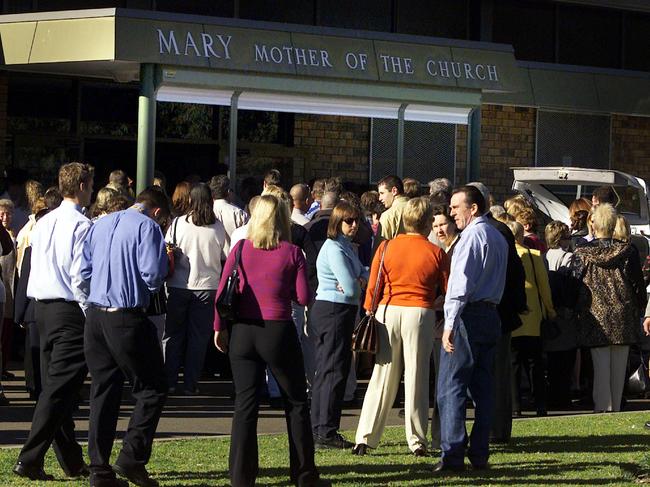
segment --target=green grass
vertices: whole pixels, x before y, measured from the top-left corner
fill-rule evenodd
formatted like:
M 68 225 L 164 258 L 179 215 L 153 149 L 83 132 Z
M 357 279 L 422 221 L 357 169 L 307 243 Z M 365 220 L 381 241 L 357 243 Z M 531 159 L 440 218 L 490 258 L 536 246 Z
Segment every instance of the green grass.
M 347 451 L 318 451 L 316 460 L 323 477 L 330 479 L 337 486 L 426 486 L 439 485 L 462 486 L 491 485 L 519 486 L 524 485 L 576 485 L 585 486 L 634 485 L 639 478 L 650 473 L 650 433 L 642 427 L 650 417 L 650 413 L 621 413 L 602 415 L 585 415 L 578 417 L 545 418 L 515 421 L 511 445 L 493 447 L 489 470 L 481 472 L 470 471 L 442 478 L 434 477 L 430 470 L 436 458 L 415 458 L 409 453 L 405 443 L 403 427 L 388 428 L 381 446 L 364 457 L 353 456 Z M 165 486 L 228 486 L 227 465 L 229 438 L 211 439 L 160 441 L 155 444 L 149 470 Z M 288 455 L 286 434 L 259 437 L 260 457 L 259 486 L 288 486 Z M 36 485 L 13 476 L 10 471 L 18 453 L 18 449 L 0 448 L 0 486 Z M 88 482 L 68 482 L 49 451 L 46 461 L 46 471 L 55 475 L 58 481 L 47 485 L 82 486 Z

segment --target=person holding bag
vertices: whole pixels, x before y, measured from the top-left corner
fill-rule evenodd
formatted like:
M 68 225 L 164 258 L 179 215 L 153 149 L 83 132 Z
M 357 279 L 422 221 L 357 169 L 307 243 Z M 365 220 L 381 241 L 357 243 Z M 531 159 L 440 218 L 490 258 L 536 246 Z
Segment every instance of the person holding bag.
M 444 250 L 429 242 L 427 238 L 432 229 L 433 211 L 428 198 L 414 198 L 407 203 L 403 212 L 403 222 L 406 233 L 398 235 L 392 240 L 381 243 L 373 260 L 368 289 L 374 289 L 377 278 L 381 280 L 378 300 L 370 293 L 366 294 L 365 308 L 371 313 L 373 298 L 380 302 L 376 314 L 379 346 L 373 371 L 364 400 L 355 439 L 354 454 L 364 455 L 369 448 L 377 448 L 398 389 L 403 370 L 405 389 L 405 427 L 408 446 L 415 456 L 426 456 L 429 401 L 429 379 L 430 357 L 432 352 L 435 321 L 434 303 L 438 292 L 445 293 L 449 274 L 449 262 Z
M 262 382 L 267 363 L 278 383 L 285 405 L 285 413 L 289 435 L 290 477 L 293 484 L 300 487 L 328 485 L 320 479 L 314 461 L 314 449 L 306 390 L 307 390 L 302 355 L 297 333 L 291 317 L 291 301 L 306 305 L 310 299 L 305 259 L 301 250 L 291 243 L 289 208 L 273 195 L 261 195 L 255 207 L 249 225 L 247 238 L 237 243 L 230 253 L 224 267 L 215 300 L 216 310 L 214 322 L 214 343 L 219 350 L 229 354 L 235 392 L 235 404 L 232 425 L 229 465 L 231 484 L 235 487 L 254 487 L 259 468 L 257 437 L 257 422 L 259 407 L 258 385 Z M 236 282 L 238 294 L 235 299 L 220 299 L 228 286 L 228 282 Z M 234 318 L 229 331 L 224 316 L 220 316 L 220 311 Z

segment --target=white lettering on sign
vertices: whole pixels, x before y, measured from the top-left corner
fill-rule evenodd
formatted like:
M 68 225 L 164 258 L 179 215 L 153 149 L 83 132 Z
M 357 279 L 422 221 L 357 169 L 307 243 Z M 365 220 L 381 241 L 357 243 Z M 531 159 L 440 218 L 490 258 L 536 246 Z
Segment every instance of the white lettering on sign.
M 286 46 L 268 46 L 265 44 L 256 44 L 254 45 L 255 51 L 255 61 L 257 62 L 292 65 L 330 68 L 334 68 L 329 57 L 329 51 L 323 50 Z
M 388 55 L 380 54 L 380 58 L 382 62 L 384 72 L 388 72 L 396 74 L 414 74 L 413 63 L 412 58 L 406 58 L 398 56 L 392 56 Z
M 493 65 L 475 64 L 464 62 L 439 61 L 433 59 L 429 59 L 426 64 L 426 70 L 430 77 L 443 77 L 448 78 L 453 77 L 457 79 L 478 80 L 484 81 L 487 80 L 497 82 L 499 81 L 497 66 Z
M 348 68 L 355 70 L 359 69 L 360 70 L 365 71 L 367 67 L 367 53 L 360 53 L 348 52 L 345 57 L 345 61 Z
M 201 33 L 200 42 L 201 50 L 191 31 L 187 31 L 185 35 L 185 45 L 182 55 L 187 56 L 223 58 L 227 59 L 231 59 L 229 47 L 232 36 L 218 34 L 214 36 L 206 33 Z M 167 34 L 161 29 L 156 29 L 158 34 L 159 46 L 159 54 L 170 54 L 181 55 L 174 30 L 169 30 Z M 215 49 L 215 38 L 219 41 L 220 49 L 220 54 Z

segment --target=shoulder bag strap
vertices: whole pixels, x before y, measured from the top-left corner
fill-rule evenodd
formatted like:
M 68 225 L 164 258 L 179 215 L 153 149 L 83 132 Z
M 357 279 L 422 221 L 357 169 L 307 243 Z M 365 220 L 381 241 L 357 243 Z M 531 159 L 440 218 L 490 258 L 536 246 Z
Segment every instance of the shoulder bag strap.
M 172 225 L 173 225 L 172 236 L 172 243 L 175 247 L 177 244 L 177 237 L 176 239 L 177 232 L 178 218 L 180 217 L 176 217 L 173 222 Z
M 372 301 L 370 313 L 374 315 L 378 307 L 379 297 L 379 289 L 382 276 L 383 272 L 382 272 L 384 261 L 385 255 L 390 241 L 386 241 L 382 250 L 381 258 L 376 281 L 372 297 Z
M 530 249 L 528 249 L 528 253 L 533 269 L 533 273 L 535 281 L 536 286 L 536 290 L 540 306 L 540 308 L 543 318 L 546 314 L 545 311 L 545 308 L 542 301 L 539 287 L 536 274 L 536 267 L 534 263 Z

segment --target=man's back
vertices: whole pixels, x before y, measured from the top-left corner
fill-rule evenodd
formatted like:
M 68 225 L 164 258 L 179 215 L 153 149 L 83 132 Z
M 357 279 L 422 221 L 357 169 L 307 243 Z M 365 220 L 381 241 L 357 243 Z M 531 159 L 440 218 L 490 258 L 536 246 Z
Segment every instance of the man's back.
M 159 288 L 167 273 L 167 261 L 163 234 L 157 223 L 135 209 L 128 209 L 105 216 L 93 226 L 84 244 L 81 269 L 82 278 L 90 283 L 88 302 L 99 306 L 127 308 L 146 307 L 149 302 L 149 293 Z

